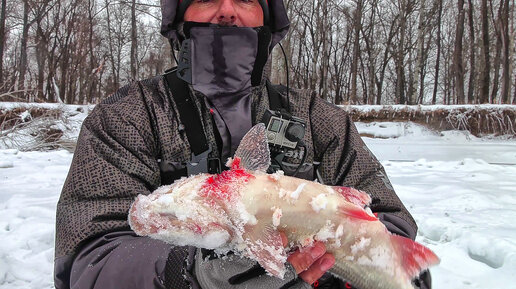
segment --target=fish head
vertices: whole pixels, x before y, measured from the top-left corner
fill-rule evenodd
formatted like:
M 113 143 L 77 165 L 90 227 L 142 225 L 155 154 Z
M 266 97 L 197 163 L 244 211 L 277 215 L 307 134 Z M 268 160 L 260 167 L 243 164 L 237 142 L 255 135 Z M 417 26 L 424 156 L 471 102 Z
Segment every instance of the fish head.
M 138 235 L 147 236 L 180 246 L 189 245 L 205 248 L 221 248 L 230 240 L 233 233 L 230 228 L 230 222 L 223 208 L 209 201 L 199 194 L 209 175 L 197 175 L 180 181 L 169 186 L 164 186 L 149 195 L 138 195 L 130 208 L 129 217 L 129 223 L 131 227 Z

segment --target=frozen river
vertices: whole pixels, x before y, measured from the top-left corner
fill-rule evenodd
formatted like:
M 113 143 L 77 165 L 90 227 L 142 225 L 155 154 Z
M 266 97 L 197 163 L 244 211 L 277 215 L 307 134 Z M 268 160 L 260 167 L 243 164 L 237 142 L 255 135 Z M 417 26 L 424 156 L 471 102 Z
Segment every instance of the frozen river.
M 419 226 L 418 240 L 434 250 L 441 259 L 441 264 L 431 270 L 435 289 L 504 288 L 516 288 L 516 151 L 516 140 L 480 139 L 459 132 L 446 132 L 441 135 L 432 134 L 417 126 L 384 123 L 373 125 L 358 124 L 360 132 L 390 139 L 364 138 L 366 143 L 382 162 L 398 194 L 414 217 Z M 0 241 L 0 289 L 25 288 L 52 288 L 55 206 L 73 155 L 66 151 L 38 152 L 21 152 L 14 150 L 0 150 Z

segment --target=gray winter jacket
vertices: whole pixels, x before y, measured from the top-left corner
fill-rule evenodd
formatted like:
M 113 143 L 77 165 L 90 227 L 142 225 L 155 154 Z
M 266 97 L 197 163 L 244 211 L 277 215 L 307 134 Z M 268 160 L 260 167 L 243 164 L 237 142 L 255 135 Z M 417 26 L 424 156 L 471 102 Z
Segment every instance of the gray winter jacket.
M 84 121 L 71 167 L 57 206 L 55 261 L 55 285 L 57 289 L 80 288 L 184 288 L 202 286 L 209 288 L 308 288 L 308 284 L 297 279 L 292 269 L 284 281 L 257 274 L 251 278 L 244 278 L 246 274 L 255 270 L 249 260 L 222 261 L 218 259 L 203 258 L 201 253 L 195 254 L 195 248 L 172 247 L 160 241 L 137 236 L 130 229 L 127 222 L 127 212 L 136 194 L 148 194 L 163 184 L 162 162 L 180 167 L 190 160 L 191 150 L 175 104 L 171 95 L 175 91 L 167 86 L 163 75 L 147 80 L 133 83 L 121 89 L 106 101 L 98 105 Z M 291 113 L 306 120 L 307 126 L 304 142 L 307 146 L 306 163 L 319 163 L 317 170 L 324 184 L 350 186 L 368 192 L 372 197 L 371 209 L 376 212 L 390 231 L 414 239 L 417 229 L 415 222 L 395 193 L 381 165 L 363 142 L 349 116 L 346 112 L 306 91 L 290 91 Z M 209 144 L 213 149 L 211 157 L 219 158 L 220 150 L 212 117 L 202 95 L 191 91 L 191 95 L 198 110 Z M 267 92 L 263 83 L 252 89 L 252 123 L 259 123 L 269 104 Z M 241 280 L 230 285 L 228 280 L 236 276 L 244 276 Z M 293 158 L 288 161 L 295 163 L 300 161 Z

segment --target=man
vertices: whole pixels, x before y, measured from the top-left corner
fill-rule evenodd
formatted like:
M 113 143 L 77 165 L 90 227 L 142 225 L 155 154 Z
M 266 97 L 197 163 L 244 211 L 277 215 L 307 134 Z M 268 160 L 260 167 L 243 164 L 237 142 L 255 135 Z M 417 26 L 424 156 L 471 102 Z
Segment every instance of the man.
M 352 288 L 348 284 L 325 273 L 336 260 L 325 251 L 325 244 L 318 242 L 309 250 L 295 252 L 288 258 L 289 270 L 284 280 L 265 275 L 262 269 L 250 260 L 231 256 L 221 259 L 206 250 L 172 247 L 160 241 L 137 236 L 128 228 L 127 211 L 138 193 L 148 194 L 160 186 L 191 172 L 193 162 L 199 159 L 221 163 L 233 154 L 245 132 L 261 120 L 271 104 L 269 98 L 275 88 L 267 84 L 263 72 L 272 49 L 286 34 L 289 24 L 282 0 L 164 0 L 162 33 L 181 49 L 178 70 L 168 74 L 128 85 L 98 106 L 84 122 L 73 161 L 57 207 L 56 234 L 55 283 L 57 289 L 73 288 L 308 288 L 317 280 L 318 288 Z M 316 177 L 326 184 L 352 186 L 372 194 L 373 201 L 371 208 L 393 233 L 414 238 L 418 227 L 393 190 L 382 167 L 361 140 L 351 120 L 345 112 L 307 92 L 292 90 L 290 102 L 286 105 L 295 116 L 305 120 L 307 129 L 303 139 L 306 148 L 297 152 L 306 155 L 300 160 L 292 156 L 284 159 L 285 174 L 300 172 L 296 176 L 312 179 Z M 200 131 L 192 131 L 190 118 L 192 114 L 198 116 Z M 200 154 L 196 152 L 199 144 L 190 140 L 199 136 L 207 143 Z M 193 104 L 194 112 L 187 115 L 181 108 L 188 102 Z M 189 99 L 185 102 L 181 101 L 181 94 Z

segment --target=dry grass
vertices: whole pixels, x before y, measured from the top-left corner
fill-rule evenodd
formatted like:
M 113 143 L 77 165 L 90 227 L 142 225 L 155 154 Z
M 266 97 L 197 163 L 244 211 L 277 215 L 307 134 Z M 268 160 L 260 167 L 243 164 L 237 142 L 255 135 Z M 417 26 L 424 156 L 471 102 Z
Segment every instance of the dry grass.
M 425 126 L 436 131 L 451 130 L 465 130 L 469 131 L 476 136 L 493 135 L 497 136 L 501 135 L 516 136 L 516 106 L 508 106 L 504 108 L 499 106 L 483 108 L 477 106 L 441 108 L 434 110 L 429 110 L 414 106 L 408 106 L 400 108 L 400 106 L 383 106 L 382 109 L 365 112 L 356 107 L 345 107 L 351 115 L 354 121 L 367 122 L 379 122 L 383 121 L 400 122 L 411 121 Z
M 359 107 L 349 106 L 343 108 L 350 113 L 354 121 L 367 122 L 379 122 L 383 121 L 396 122 L 404 122 L 411 121 L 425 126 L 435 131 L 452 130 L 468 130 L 475 136 L 496 135 L 503 135 L 516 137 L 516 106 L 475 106 L 443 107 L 431 110 L 418 106 L 382 106 L 365 112 Z M 0 110 L 0 143 L 3 147 L 16 148 L 22 150 L 35 150 L 66 149 L 71 151 L 75 149 L 76 139 L 69 137 L 72 126 L 68 117 L 61 108 L 48 108 L 27 106 Z M 84 112 L 79 107 L 77 112 Z
M 5 109 L 0 112 L 0 143 L 5 147 L 19 149 L 23 151 L 45 150 L 60 149 L 74 150 L 76 141 L 65 136 L 65 132 L 68 128 L 69 121 L 64 115 L 62 110 L 58 108 L 52 109 L 37 107 L 17 107 L 9 110 Z

